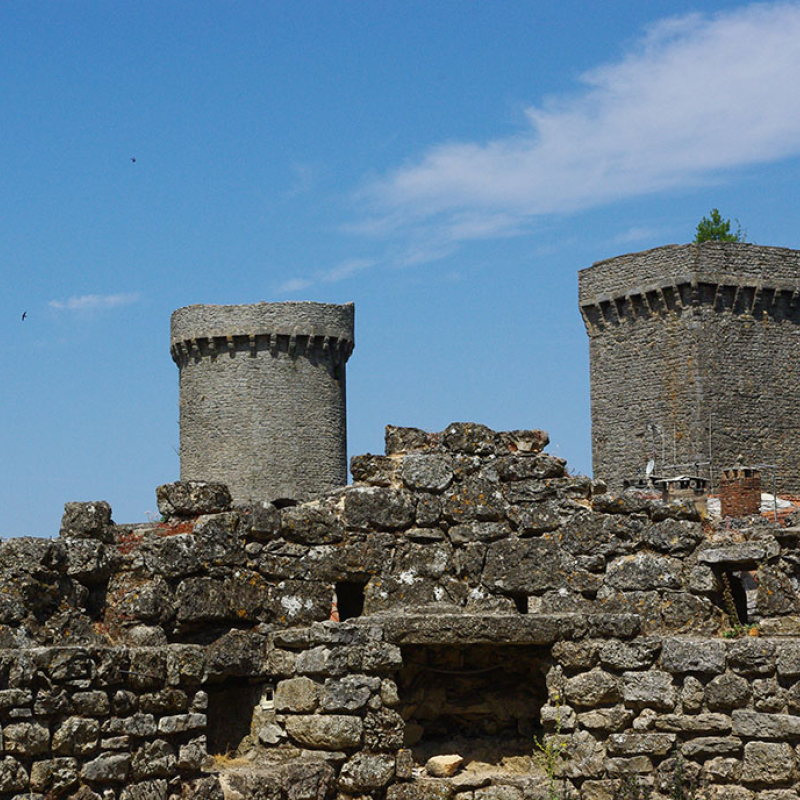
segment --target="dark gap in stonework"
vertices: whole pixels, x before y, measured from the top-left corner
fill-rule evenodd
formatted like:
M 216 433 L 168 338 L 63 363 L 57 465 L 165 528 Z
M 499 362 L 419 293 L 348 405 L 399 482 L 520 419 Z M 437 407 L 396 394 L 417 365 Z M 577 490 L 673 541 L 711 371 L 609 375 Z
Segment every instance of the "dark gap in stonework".
M 210 684 L 205 687 L 208 697 L 207 722 L 207 749 L 210 754 L 227 754 L 234 755 L 248 748 L 255 713 L 263 696 L 266 696 L 264 684 L 251 684 L 247 679 L 227 678 L 224 684 Z
M 402 647 L 403 666 L 396 676 L 400 701 L 399 711 L 405 722 L 405 746 L 411 748 L 417 763 L 424 764 L 431 756 L 457 753 L 463 757 L 466 765 L 472 762 L 500 765 L 505 758 L 531 756 L 534 736 L 541 734 L 540 711 L 547 701 L 546 672 L 552 663 L 548 647 L 527 645 L 410 645 Z
M 363 613 L 366 582 L 350 581 L 342 581 L 336 583 L 335 590 L 337 607 L 340 621 L 343 622 L 348 619 L 360 617 Z
M 528 596 L 524 594 L 519 593 L 511 594 L 511 598 L 515 605 L 517 611 L 522 614 L 528 614 Z

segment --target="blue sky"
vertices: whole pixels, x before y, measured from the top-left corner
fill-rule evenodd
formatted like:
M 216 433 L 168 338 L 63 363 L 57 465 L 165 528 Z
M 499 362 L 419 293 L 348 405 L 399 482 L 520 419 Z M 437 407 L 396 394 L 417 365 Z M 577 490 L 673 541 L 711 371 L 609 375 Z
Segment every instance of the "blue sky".
M 800 248 L 800 3 L 519 1 L 183 2 L 40 2 L 0 3 L 0 270 L 4 368 L 0 391 L 0 536 L 56 534 L 64 501 L 107 499 L 118 522 L 141 521 L 156 513 L 154 487 L 178 478 L 178 373 L 168 353 L 169 314 L 184 304 L 298 300 L 356 303 L 356 348 L 348 367 L 349 452 L 382 452 L 385 423 L 441 429 L 454 420 L 475 420 L 498 429 L 540 427 L 550 431 L 552 451 L 580 472 L 591 472 L 587 342 L 577 308 L 577 271 L 604 257 L 692 239 L 697 221 L 713 207 L 740 220 L 751 242 Z

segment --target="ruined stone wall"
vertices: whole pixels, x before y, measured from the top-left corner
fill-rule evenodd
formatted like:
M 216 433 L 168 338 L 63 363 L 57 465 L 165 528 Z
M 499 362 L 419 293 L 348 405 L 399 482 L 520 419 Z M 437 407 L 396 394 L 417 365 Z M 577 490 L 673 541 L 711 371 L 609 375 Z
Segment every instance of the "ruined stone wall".
M 236 501 L 244 502 L 288 498 L 303 499 L 345 484 L 347 476 L 346 449 L 346 363 L 352 351 L 354 339 L 354 306 L 303 302 L 228 306 L 189 306 L 173 312 L 170 351 L 180 370 L 180 441 L 181 475 L 184 480 L 220 481 L 228 485 Z
M 280 508 L 268 503 L 236 505 L 223 486 L 186 482 L 159 487 L 160 523 L 117 527 L 105 502 L 67 504 L 58 540 L 18 539 L 0 543 L 0 800 L 23 795 L 138 800 L 256 796 L 279 800 L 371 797 L 375 800 L 543 798 L 543 775 L 528 769 L 514 779 L 466 773 L 447 779 L 422 778 L 414 759 L 454 743 L 441 740 L 452 728 L 460 748 L 531 760 L 534 737 L 560 736 L 565 746 L 564 776 L 576 799 L 612 798 L 628 772 L 646 782 L 664 781 L 679 755 L 717 797 L 776 800 L 767 790 L 798 785 L 800 622 L 798 532 L 751 520 L 745 527 L 715 529 L 701 522 L 694 504 L 607 493 L 603 483 L 568 474 L 564 461 L 542 451 L 548 439 L 541 431 L 494 432 L 477 424 L 453 424 L 440 433 L 388 427 L 386 455 L 353 458 L 354 483 L 308 503 Z M 762 637 L 728 642 L 720 631 L 758 620 Z M 755 588 L 742 607 L 742 571 L 757 576 Z
M 693 461 L 712 461 L 699 471 L 713 479 L 718 470 L 732 465 L 740 454 L 748 463 L 778 464 L 779 489 L 795 492 L 800 485 L 800 439 L 795 424 L 800 326 L 800 252 L 738 243 L 709 242 L 698 245 L 669 246 L 604 261 L 580 272 L 580 303 L 590 340 L 594 472 L 619 489 L 623 480 L 640 474 L 651 457 L 658 467 L 677 462 L 682 465 L 672 472 L 686 472 Z

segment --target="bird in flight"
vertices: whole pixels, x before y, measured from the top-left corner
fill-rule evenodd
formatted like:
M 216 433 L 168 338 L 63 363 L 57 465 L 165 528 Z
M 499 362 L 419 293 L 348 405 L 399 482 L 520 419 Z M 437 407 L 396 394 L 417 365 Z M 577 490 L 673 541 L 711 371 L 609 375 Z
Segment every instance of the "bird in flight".
M 131 157 L 130 160 L 132 163 L 136 163 L 136 159 L 135 157 Z
M 22 315 L 21 320 L 23 321 L 26 319 L 27 315 L 27 311 L 24 311 Z

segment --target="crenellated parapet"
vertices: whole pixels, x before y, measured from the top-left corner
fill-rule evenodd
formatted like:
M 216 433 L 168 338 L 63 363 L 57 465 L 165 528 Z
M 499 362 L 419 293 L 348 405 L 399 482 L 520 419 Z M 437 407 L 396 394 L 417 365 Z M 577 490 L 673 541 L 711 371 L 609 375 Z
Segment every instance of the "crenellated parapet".
M 276 357 L 283 354 L 293 358 L 301 356 L 314 360 L 329 359 L 334 365 L 345 364 L 354 350 L 354 341 L 324 334 L 305 334 L 295 329 L 290 332 L 279 332 L 252 334 L 230 334 L 223 336 L 209 336 L 185 339 L 172 343 L 170 350 L 173 360 L 180 367 L 192 359 L 198 360 L 204 358 L 215 359 L 220 356 L 235 357 L 240 354 L 256 357 L 260 354 Z
M 605 329 L 641 319 L 683 313 L 686 309 L 704 307 L 713 311 L 800 324 L 800 254 L 792 250 L 741 244 L 705 243 L 700 245 L 668 246 L 603 261 L 580 273 L 580 308 L 588 334 L 592 336 Z
M 173 359 L 179 366 L 181 359 L 210 357 L 215 358 L 222 354 L 234 356 L 239 352 L 254 356 L 260 353 L 299 355 L 318 358 L 331 358 L 337 362 L 346 362 L 354 348 L 354 304 L 337 305 L 306 302 L 287 302 L 244 305 L 193 305 L 176 310 L 172 315 L 170 348 Z

